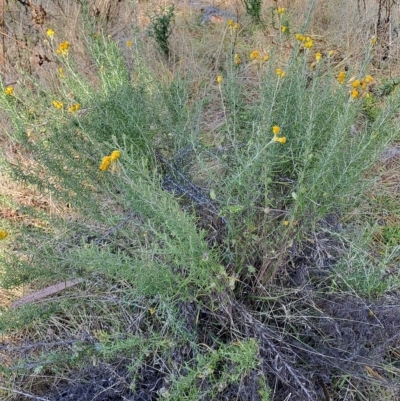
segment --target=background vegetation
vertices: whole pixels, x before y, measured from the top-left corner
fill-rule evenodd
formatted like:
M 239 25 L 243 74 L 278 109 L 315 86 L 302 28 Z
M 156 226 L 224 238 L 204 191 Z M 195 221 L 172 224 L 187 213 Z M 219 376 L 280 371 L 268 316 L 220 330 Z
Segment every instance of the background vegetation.
M 396 400 L 400 398 L 399 290 L 398 145 L 400 95 L 398 91 L 398 5 L 393 1 L 249 1 L 212 6 L 195 4 L 97 0 L 36 3 L 19 1 L 2 5 L 5 15 L 0 103 L 3 125 L 0 211 L 1 361 L 1 398 L 5 400 L 201 400 Z

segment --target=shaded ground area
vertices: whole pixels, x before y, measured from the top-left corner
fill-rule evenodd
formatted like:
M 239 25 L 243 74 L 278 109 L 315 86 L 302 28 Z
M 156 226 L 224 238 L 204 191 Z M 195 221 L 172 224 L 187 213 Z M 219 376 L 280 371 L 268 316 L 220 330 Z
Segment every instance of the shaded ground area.
M 101 401 L 110 401 L 137 400 L 142 399 L 132 395 L 132 393 L 129 388 L 129 383 L 126 382 L 126 373 L 121 369 L 116 370 L 110 366 L 103 364 L 96 366 L 87 367 L 67 384 L 55 386 L 50 392 L 46 394 L 46 398 L 52 401 L 76 401 L 74 400 L 90 401 L 95 399 Z
M 376 388 L 390 388 L 400 397 L 400 388 L 396 375 L 396 365 L 399 369 L 400 310 L 397 297 L 386 297 L 377 302 L 365 302 L 359 298 L 343 297 L 336 295 L 323 295 L 315 288 L 305 285 L 271 306 L 271 313 L 249 311 L 250 304 L 257 309 L 253 301 L 247 306 L 228 296 L 220 298 L 221 307 L 217 310 L 201 309 L 196 326 L 196 309 L 190 304 L 181 304 L 181 312 L 187 326 L 197 331 L 199 343 L 204 342 L 211 349 L 218 349 L 219 342 L 231 343 L 247 339 L 256 339 L 259 345 L 259 369 L 250 372 L 240 383 L 227 384 L 213 400 L 261 400 L 259 376 L 267 377 L 270 386 L 274 391 L 274 400 L 287 400 L 291 393 L 294 400 L 349 399 L 345 394 L 348 390 L 343 387 L 343 395 L 338 382 L 347 374 L 353 386 L 360 390 L 371 387 L 372 382 Z M 95 400 L 107 401 L 115 400 L 148 401 L 162 399 L 168 392 L 173 374 L 177 366 L 191 366 L 194 362 L 189 344 L 175 348 L 168 358 L 152 357 L 138 368 L 131 368 L 134 355 L 108 363 L 94 359 L 95 365 L 86 366 L 78 372 L 71 373 L 49 387 L 50 383 L 43 383 L 48 388 L 29 393 L 50 401 Z M 208 378 L 199 378 L 198 383 L 205 392 L 213 386 L 213 374 Z M 20 400 L 32 399 L 21 395 Z M 392 366 L 392 371 L 387 370 L 387 366 Z M 225 369 L 227 365 L 221 365 L 220 369 Z M 214 373 L 218 377 L 218 366 Z M 2 355 L 8 354 L 3 348 Z M 335 394 L 340 398 L 330 398 Z

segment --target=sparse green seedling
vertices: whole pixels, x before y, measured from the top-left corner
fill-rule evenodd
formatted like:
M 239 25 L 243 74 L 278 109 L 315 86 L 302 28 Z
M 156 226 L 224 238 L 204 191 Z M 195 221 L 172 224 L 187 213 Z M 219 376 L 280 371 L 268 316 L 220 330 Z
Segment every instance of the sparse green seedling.
M 262 0 L 242 0 L 244 6 L 248 15 L 252 18 L 254 22 L 258 22 L 261 20 Z
M 174 5 L 172 5 L 161 12 L 151 17 L 151 24 L 149 30 L 150 36 L 154 38 L 159 48 L 166 56 L 170 56 L 170 49 L 169 38 L 172 32 L 172 25 L 174 17 Z

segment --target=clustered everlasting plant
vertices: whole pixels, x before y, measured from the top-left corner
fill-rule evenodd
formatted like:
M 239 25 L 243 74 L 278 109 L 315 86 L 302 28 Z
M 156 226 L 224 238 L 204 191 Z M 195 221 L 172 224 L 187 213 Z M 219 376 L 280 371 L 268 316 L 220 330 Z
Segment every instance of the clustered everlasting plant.
M 238 23 L 231 19 L 228 20 L 228 24 L 229 30 L 230 30 L 232 34 L 237 32 L 240 26 L 239 23 Z
M 229 20 L 219 27 L 222 33 L 217 55 L 202 80 L 184 62 L 186 54 L 170 44 L 174 7 L 151 17 L 150 34 L 167 58 L 155 59 L 139 34 L 120 45 L 109 37 L 100 35 L 86 9 L 87 48 L 96 74 L 96 85 L 88 81 L 80 70 L 69 41 L 56 42 L 57 33 L 49 27 L 44 34 L 55 56 L 53 91 L 37 91 L 35 85 L 1 87 L 0 106 L 7 112 L 14 127 L 10 137 L 29 158 L 29 167 L 19 160 L 8 165 L 9 173 L 17 180 L 34 185 L 68 208 L 67 216 L 32 212 L 36 224 L 0 229 L 0 238 L 13 245 L 2 257 L 2 285 L 10 287 L 28 284 L 35 290 L 60 282 L 78 281 L 69 294 L 3 314 L 0 329 L 7 334 L 21 326 L 36 327 L 46 342 L 53 335 L 60 339 L 47 361 L 38 360 L 38 371 L 46 368 L 46 375 L 67 375 L 73 370 L 83 372 L 95 362 L 126 376 L 126 398 L 146 387 L 144 380 L 155 381 L 153 396 L 173 400 L 259 399 L 272 401 L 270 386 L 278 389 L 280 400 L 294 395 L 300 400 L 321 399 L 323 378 L 330 377 L 332 389 L 363 382 L 366 365 L 390 382 L 393 366 L 384 371 L 386 350 L 395 340 L 394 325 L 370 325 L 370 320 L 384 314 L 368 315 L 364 297 L 392 283 L 380 265 L 360 284 L 360 243 L 366 239 L 352 220 L 365 195 L 369 168 L 396 134 L 400 94 L 394 93 L 371 113 L 376 78 L 368 74 L 372 43 L 366 45 L 366 58 L 360 69 L 336 63 L 333 50 L 324 49 L 317 35 L 294 33 L 289 9 L 276 4 L 271 15 L 279 20 L 274 39 L 262 46 L 253 44 L 248 25 Z M 356 356 L 350 346 L 370 347 L 366 332 L 383 341 L 380 357 L 374 360 L 360 350 Z M 243 4 L 254 21 L 261 22 L 261 1 L 247 0 Z M 361 312 L 343 311 L 341 293 L 347 303 L 359 302 Z M 208 57 L 191 51 L 197 68 Z M 32 98 L 40 105 L 32 116 Z M 198 40 L 203 27 L 192 27 Z M 346 339 L 349 332 L 354 333 L 352 346 Z M 309 368 L 318 365 L 322 377 Z M 306 24 L 297 32 L 311 32 Z M 364 257 L 371 265 L 374 258 Z
M 100 165 L 99 168 L 101 171 L 105 171 L 110 167 L 111 163 L 120 158 L 121 152 L 117 150 L 115 150 L 108 156 L 104 156 Z
M 276 71 L 277 76 L 280 78 L 284 78 L 286 76 L 286 72 L 281 69 L 282 68 L 277 68 Z
M 63 103 L 59 101 L 54 100 L 52 103 L 54 107 L 58 109 L 62 109 L 63 107 Z
M 70 113 L 74 113 L 79 110 L 80 110 L 81 107 L 79 103 L 77 103 L 70 105 L 68 108 L 68 112 Z
M 345 81 L 346 75 L 345 71 L 340 71 L 338 75 L 337 79 L 340 84 L 343 84 Z
M 55 32 L 53 29 L 49 28 L 48 30 L 47 28 L 46 34 L 51 40 L 54 36 Z
M 295 35 L 296 39 L 300 42 L 305 49 L 309 49 L 313 47 L 314 43 L 312 39 L 308 36 L 305 36 L 299 33 Z
M 286 137 L 278 137 L 279 134 L 281 130 L 279 126 L 273 126 L 272 128 L 273 136 L 274 134 L 273 141 L 278 142 L 282 144 L 285 144 L 286 142 Z
M 369 98 L 370 97 L 369 88 L 373 81 L 373 77 L 370 75 L 366 75 L 364 78 L 358 79 L 352 82 L 352 89 L 351 96 L 354 98 L 362 97 L 363 96 L 367 98 Z
M 270 59 L 270 55 L 268 54 L 261 55 L 259 51 L 258 50 L 254 50 L 250 53 L 249 57 L 251 61 L 252 60 L 257 61 L 261 63 L 266 62 Z
M 65 57 L 66 56 L 69 54 L 69 42 L 67 41 L 60 43 L 59 47 L 56 49 L 56 53 Z
M 7 94 L 8 96 L 13 94 L 14 92 L 14 87 L 12 86 L 8 86 L 5 90 L 4 92 L 6 96 Z

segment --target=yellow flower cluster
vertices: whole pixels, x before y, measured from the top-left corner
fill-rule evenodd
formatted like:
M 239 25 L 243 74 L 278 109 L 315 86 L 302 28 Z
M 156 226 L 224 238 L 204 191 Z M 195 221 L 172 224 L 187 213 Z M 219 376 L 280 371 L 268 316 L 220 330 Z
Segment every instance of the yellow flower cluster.
M 370 96 L 369 90 L 369 86 L 373 81 L 373 77 L 370 75 L 366 75 L 366 76 L 360 79 L 355 80 L 352 84 L 351 87 L 352 87 L 351 96 L 353 98 L 357 98 L 365 96 L 365 97 L 369 98 Z
M 338 75 L 337 79 L 340 84 L 343 84 L 345 80 L 346 76 L 346 72 L 344 71 L 340 71 Z
M 116 150 L 109 155 L 108 156 L 104 156 L 100 165 L 99 168 L 101 171 L 105 171 L 110 167 L 111 163 L 115 161 L 120 157 L 121 153 L 120 151 Z
M 239 24 L 234 22 L 234 20 L 230 19 L 228 21 L 228 26 L 231 31 L 232 32 L 236 32 L 239 28 Z
M 315 59 L 317 63 L 321 61 L 320 60 L 322 59 L 322 54 L 319 52 L 315 54 Z
M 223 77 L 220 75 L 218 75 L 216 79 L 216 80 L 219 86 L 220 84 L 221 86 L 222 80 L 223 82 Z
M 272 131 L 274 135 L 275 136 L 279 134 L 281 129 L 280 128 L 279 126 L 273 126 L 272 129 Z
M 52 103 L 55 108 L 59 109 L 63 108 L 63 103 L 59 101 L 54 100 Z
M 273 126 L 272 128 L 273 136 L 274 134 L 273 140 L 274 142 L 278 142 L 282 144 L 285 144 L 287 141 L 286 137 L 278 137 L 279 134 L 281 130 L 279 126 Z
M 287 27 L 285 26 L 281 26 L 281 32 L 284 33 L 287 31 Z
M 260 54 L 258 50 L 255 50 L 251 52 L 249 56 L 250 60 L 256 60 L 259 62 L 266 62 L 268 61 L 270 57 L 269 54 L 261 55 Z
M 313 41 L 311 40 L 309 40 L 304 43 L 304 47 L 307 49 L 310 49 L 313 45 Z
M 4 90 L 5 95 L 9 96 L 14 94 L 14 87 L 12 86 L 8 86 L 5 90 L 5 92 Z
M 128 48 L 132 47 L 133 43 L 131 40 L 127 40 L 129 41 L 126 41 L 126 45 Z
M 53 37 L 55 33 L 56 32 L 52 29 L 47 29 L 46 34 L 48 37 L 53 38 Z
M 278 77 L 279 79 L 280 77 L 280 79 L 285 77 L 286 76 L 286 72 L 283 70 L 279 68 L 277 70 L 276 68 L 276 73 Z
M 250 60 L 254 60 L 259 58 L 259 54 L 258 50 L 254 50 L 254 51 L 250 53 Z
M 313 47 L 313 41 L 309 36 L 305 36 L 299 33 L 295 35 L 296 39 L 300 42 L 301 42 L 304 47 L 304 48 L 309 49 Z
M 8 232 L 3 230 L 0 230 L 0 240 L 1 240 L 5 239 L 8 235 Z
M 61 67 L 59 68 L 58 69 L 58 73 L 59 71 L 60 78 L 63 78 L 61 79 L 65 78 L 65 73 L 64 75 L 63 68 Z
M 238 53 L 235 53 L 234 58 L 234 62 L 236 65 L 240 65 L 242 62 Z
M 78 103 L 75 103 L 68 107 L 68 112 L 72 114 L 73 113 L 74 113 L 80 109 L 81 107 L 82 106 Z
M 61 55 L 63 56 L 67 56 L 69 52 L 69 42 L 67 41 L 60 43 L 59 47 L 57 48 L 56 53 Z
M 285 8 L 283 7 L 278 7 L 277 11 L 279 15 L 280 13 L 280 15 L 283 14 L 285 12 Z

